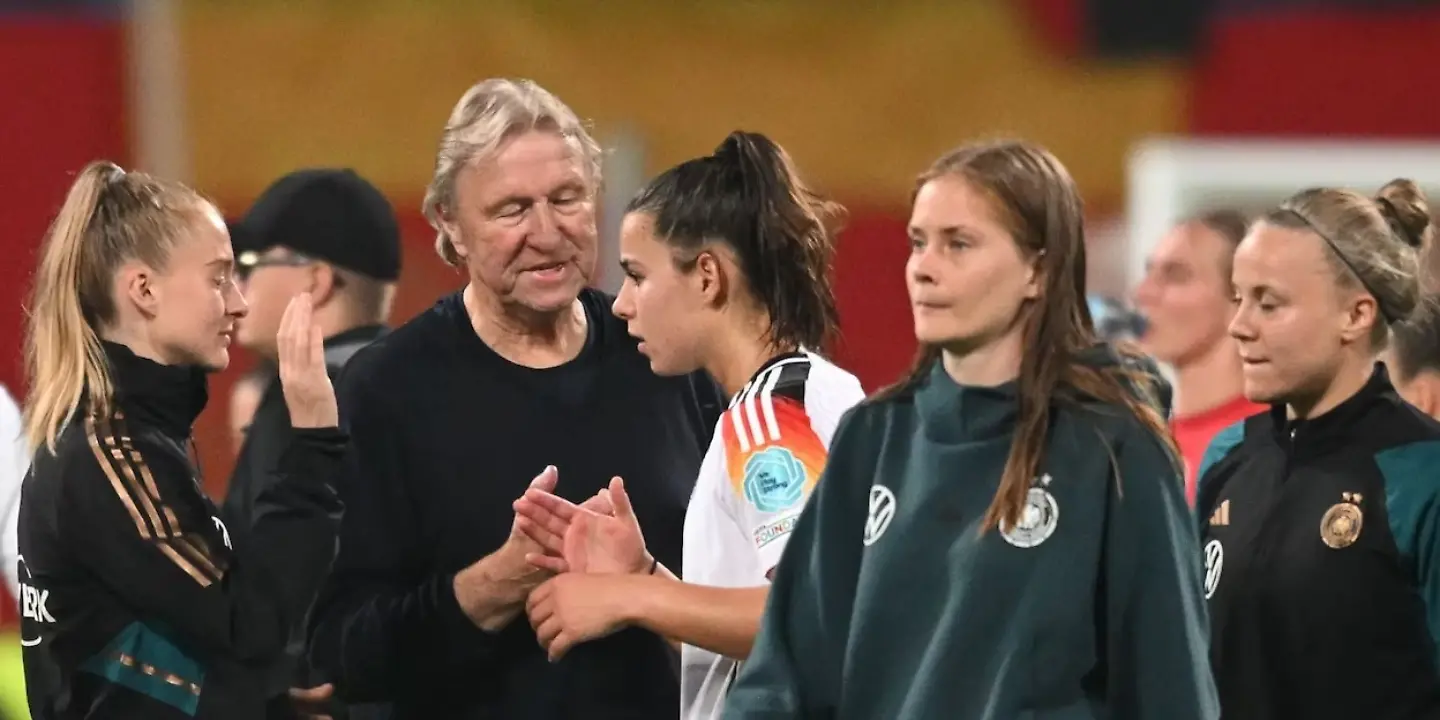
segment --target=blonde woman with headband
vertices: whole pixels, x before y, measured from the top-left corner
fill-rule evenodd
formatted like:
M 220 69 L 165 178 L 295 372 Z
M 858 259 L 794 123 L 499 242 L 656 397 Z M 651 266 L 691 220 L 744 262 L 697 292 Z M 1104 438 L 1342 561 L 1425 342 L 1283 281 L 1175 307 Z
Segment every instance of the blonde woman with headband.
M 1400 398 L 1385 367 L 1373 360 L 1388 343 L 1392 327 L 1410 318 L 1421 298 L 1417 256 L 1431 232 L 1425 197 L 1412 181 L 1391 181 L 1374 198 L 1349 190 L 1322 187 L 1297 193 L 1254 224 L 1234 255 L 1233 280 L 1237 310 L 1229 328 L 1242 360 L 1245 396 L 1270 408 L 1221 432 L 1211 443 L 1199 473 L 1198 509 L 1211 629 L 1211 659 L 1225 716 L 1250 720 L 1440 717 L 1440 675 L 1435 648 L 1440 628 L 1440 425 Z
M 332 558 L 341 505 L 329 482 L 346 446 L 308 297 L 292 302 L 279 334 L 281 380 L 297 438 L 260 502 L 269 508 L 254 525 L 250 547 L 232 548 L 227 525 L 203 492 L 191 451 L 191 425 L 206 403 L 207 374 L 227 367 L 235 323 L 248 309 L 234 281 L 234 260 L 225 224 L 213 204 L 184 186 L 97 161 L 77 176 L 42 248 L 25 340 L 29 390 L 23 422 L 34 464 L 23 486 L 19 522 L 19 572 L 27 691 L 33 718 L 265 718 L 262 678 L 252 669 L 282 652 L 289 628 L 306 611 Z

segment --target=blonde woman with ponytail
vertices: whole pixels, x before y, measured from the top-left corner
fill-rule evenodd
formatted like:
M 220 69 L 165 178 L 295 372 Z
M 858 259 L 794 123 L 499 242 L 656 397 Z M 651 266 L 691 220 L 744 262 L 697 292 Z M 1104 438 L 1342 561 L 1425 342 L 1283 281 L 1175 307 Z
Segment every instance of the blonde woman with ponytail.
M 233 548 L 224 520 L 202 491 L 190 451 L 192 423 L 206 404 L 206 374 L 226 367 L 235 323 L 247 310 L 234 281 L 234 260 L 226 227 L 215 207 L 186 186 L 98 162 L 87 166 L 76 179 L 45 242 L 35 280 L 25 349 L 30 391 L 24 410 L 24 429 L 34 460 L 22 491 L 19 526 L 22 633 L 30 709 L 34 718 L 265 718 L 262 666 L 283 651 L 289 628 L 306 611 L 331 560 L 341 506 L 330 483 L 346 447 L 308 296 L 291 303 L 279 334 L 281 380 L 297 438 L 262 497 L 249 547 Z

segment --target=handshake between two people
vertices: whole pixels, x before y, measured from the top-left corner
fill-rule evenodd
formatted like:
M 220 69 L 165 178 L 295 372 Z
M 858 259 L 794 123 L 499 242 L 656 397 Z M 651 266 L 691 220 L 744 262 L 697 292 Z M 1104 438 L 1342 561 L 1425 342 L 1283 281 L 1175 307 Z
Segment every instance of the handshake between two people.
M 635 613 L 643 591 L 660 564 L 647 551 L 643 535 L 621 477 L 615 477 L 605 489 L 578 505 L 554 494 L 559 472 L 553 465 L 540 473 L 513 506 L 516 514 L 511 538 L 527 545 L 524 561 L 548 577 L 529 593 L 524 607 L 539 641 L 553 663 L 579 643 L 604 637 L 638 621 Z

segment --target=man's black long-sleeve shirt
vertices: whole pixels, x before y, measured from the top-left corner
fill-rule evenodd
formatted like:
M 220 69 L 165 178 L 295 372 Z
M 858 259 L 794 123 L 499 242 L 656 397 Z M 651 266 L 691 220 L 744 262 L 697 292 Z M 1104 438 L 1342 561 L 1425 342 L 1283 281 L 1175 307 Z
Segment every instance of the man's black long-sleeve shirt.
M 650 549 L 667 567 L 680 569 L 684 511 L 722 402 L 717 387 L 702 375 L 656 378 L 601 292 L 586 290 L 581 297 L 589 322 L 589 342 L 576 360 L 550 370 L 517 367 L 491 350 L 475 333 L 458 292 L 443 298 L 430 310 L 360 352 L 347 367 L 339 388 L 354 448 L 340 489 L 347 508 L 334 573 L 312 616 L 311 662 L 333 679 L 347 701 L 394 700 L 397 718 L 675 718 L 680 700 L 673 653 L 662 638 L 637 628 L 579 647 L 559 663 L 550 664 L 523 615 L 495 634 L 478 629 L 463 613 L 452 590 L 454 574 L 501 547 L 513 523 L 512 503 L 547 464 L 559 468 L 558 494 L 578 502 L 590 497 L 617 475 L 624 477 Z

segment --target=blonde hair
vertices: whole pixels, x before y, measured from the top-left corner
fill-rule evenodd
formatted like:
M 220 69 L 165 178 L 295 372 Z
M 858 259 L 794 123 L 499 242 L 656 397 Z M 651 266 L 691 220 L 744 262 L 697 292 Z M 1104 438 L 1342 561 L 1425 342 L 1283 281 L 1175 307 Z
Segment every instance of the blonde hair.
M 1318 188 L 1304 190 L 1288 199 L 1264 218 L 1266 223 L 1280 227 L 1308 230 L 1319 236 L 1329 248 L 1327 255 L 1337 282 L 1343 287 L 1359 288 L 1373 296 L 1377 304 L 1380 321 L 1373 326 L 1371 337 L 1372 349 L 1378 352 L 1388 344 L 1390 327 L 1406 321 L 1415 311 L 1421 300 L 1420 263 L 1421 252 L 1430 242 L 1433 234 L 1427 200 L 1419 187 L 1410 179 L 1396 179 L 1387 184 L 1372 198 L 1348 189 Z
M 598 187 L 601 180 L 601 148 L 575 113 L 557 97 L 533 81 L 524 79 L 488 79 L 473 86 L 465 92 L 453 109 L 442 133 L 432 178 L 426 190 L 422 211 L 437 234 L 435 245 L 438 254 L 449 266 L 458 267 L 463 263 L 441 221 L 443 214 L 453 212 L 456 179 L 461 168 L 478 158 L 488 157 L 516 135 L 535 130 L 554 132 L 563 137 L 581 158 L 592 190 Z
M 24 431 L 32 454 L 43 444 L 53 454 L 58 436 L 84 400 L 87 413 L 109 413 L 114 391 L 99 331 L 117 319 L 113 295 L 114 273 L 125 262 L 136 260 L 162 270 L 173 245 L 192 221 L 196 208 L 208 202 L 187 186 L 124 170 L 110 162 L 96 161 L 86 166 L 75 179 L 43 243 L 28 314 L 24 356 L 30 388 L 24 410 Z

